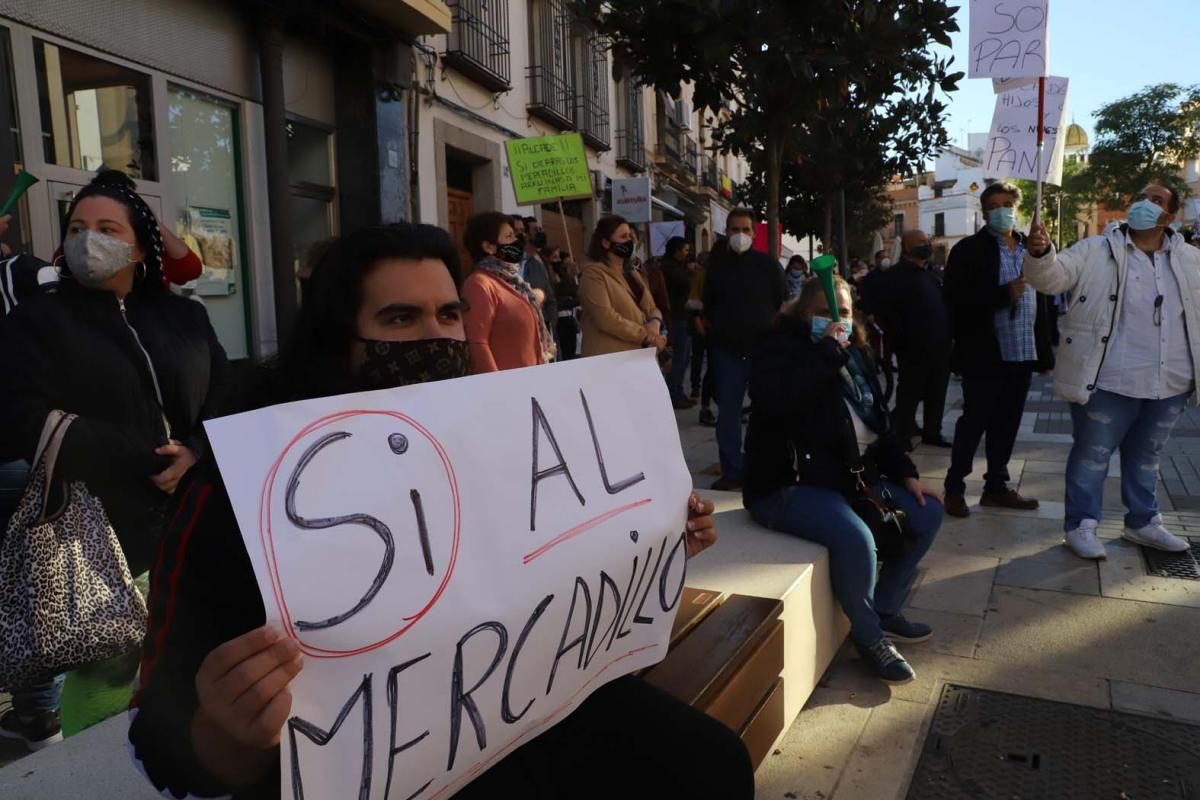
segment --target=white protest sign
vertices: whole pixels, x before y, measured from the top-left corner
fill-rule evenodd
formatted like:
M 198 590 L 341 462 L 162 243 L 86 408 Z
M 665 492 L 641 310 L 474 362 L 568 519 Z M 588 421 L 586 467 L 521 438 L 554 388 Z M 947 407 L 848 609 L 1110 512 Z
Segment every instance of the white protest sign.
M 644 350 L 437 383 L 288 404 L 216 420 L 205 424 L 265 601 L 268 619 L 297 639 L 306 655 L 304 669 L 291 685 L 294 705 L 280 742 L 284 798 L 446 798 L 528 740 L 562 719 L 600 685 L 663 659 L 686 571 L 685 517 L 691 480 L 682 456 L 673 412 L 653 352 Z
M 686 232 L 685 223 L 678 220 L 676 221 L 656 222 L 650 224 L 651 255 L 657 257 L 663 256 L 666 251 L 666 246 L 669 240 L 674 237 L 684 237 Z
M 1037 116 L 1038 88 L 1036 83 L 997 96 L 991 130 L 983 154 L 984 177 L 989 178 L 1037 180 L 1036 160 L 1037 156 Z M 1067 98 L 1069 79 L 1060 77 L 1048 77 L 1045 82 L 1043 171 L 1045 182 L 1054 185 L 1061 185 L 1062 167 L 1065 136 L 1060 136 L 1067 114 Z
M 1048 0 L 971 0 L 969 26 L 969 51 L 968 78 L 1025 78 L 1045 75 L 1048 62 Z
M 1031 78 L 997 78 L 992 80 L 994 93 L 999 94 L 1029 85 L 1036 85 L 1038 81 L 1037 77 Z
M 651 189 L 649 177 L 636 177 L 638 178 L 613 179 L 611 187 L 613 213 L 622 217 L 631 223 L 646 223 L 651 221 Z

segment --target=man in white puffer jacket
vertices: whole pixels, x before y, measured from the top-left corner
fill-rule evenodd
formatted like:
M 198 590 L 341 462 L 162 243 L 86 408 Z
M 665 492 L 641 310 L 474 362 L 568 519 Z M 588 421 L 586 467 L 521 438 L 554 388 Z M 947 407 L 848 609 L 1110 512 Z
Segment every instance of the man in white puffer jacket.
M 1127 509 L 1123 539 L 1173 553 L 1188 550 L 1189 544 L 1163 527 L 1156 494 L 1160 454 L 1194 390 L 1200 361 L 1200 252 L 1168 228 L 1178 212 L 1181 198 L 1173 189 L 1153 184 L 1144 188 L 1128 211 L 1126 224 L 1083 241 L 1057 255 L 1043 225 L 1034 224 L 1024 265 L 1026 280 L 1039 291 L 1049 294 L 1071 293 L 1071 306 L 1063 324 L 1054 378 L 1056 393 L 1071 404 L 1074 441 L 1066 471 L 1064 542 L 1082 558 L 1099 559 L 1107 555 L 1095 532 L 1103 504 L 1103 488 L 1112 453 L 1120 449 L 1122 493 Z

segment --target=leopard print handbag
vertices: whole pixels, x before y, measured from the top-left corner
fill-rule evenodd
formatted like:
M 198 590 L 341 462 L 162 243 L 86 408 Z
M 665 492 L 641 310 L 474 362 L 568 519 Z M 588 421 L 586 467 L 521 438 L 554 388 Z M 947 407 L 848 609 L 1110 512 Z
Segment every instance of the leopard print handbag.
M 126 560 L 102 504 L 81 481 L 64 485 L 62 508 L 47 509 L 57 456 L 67 430 L 76 417 L 56 410 L 48 416 L 29 481 L 10 522 L 0 550 L 0 686 L 19 686 L 45 679 L 78 666 L 119 656 L 141 645 L 147 622 L 147 607 L 130 574 Z

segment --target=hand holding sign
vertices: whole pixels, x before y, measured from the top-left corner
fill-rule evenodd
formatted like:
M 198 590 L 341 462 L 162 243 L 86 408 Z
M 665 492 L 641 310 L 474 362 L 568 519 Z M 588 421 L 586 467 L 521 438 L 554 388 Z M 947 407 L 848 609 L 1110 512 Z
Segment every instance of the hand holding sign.
M 1045 225 L 1038 221 L 1034 221 L 1031 226 L 1029 235 L 1026 242 L 1027 250 L 1030 254 L 1036 257 L 1040 257 L 1044 255 L 1049 251 L 1051 242 Z

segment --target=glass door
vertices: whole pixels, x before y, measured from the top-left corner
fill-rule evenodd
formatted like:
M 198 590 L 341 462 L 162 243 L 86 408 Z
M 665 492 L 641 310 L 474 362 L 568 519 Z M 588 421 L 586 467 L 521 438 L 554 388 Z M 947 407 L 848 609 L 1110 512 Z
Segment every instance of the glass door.
M 168 183 L 175 217 L 164 221 L 200 258 L 204 267 L 200 278 L 186 289 L 207 307 L 211 323 L 230 359 L 249 358 L 247 295 L 243 290 L 246 260 L 240 187 L 239 136 L 237 110 L 232 104 L 185 87 L 170 85 L 168 89 L 168 117 L 171 177 Z

